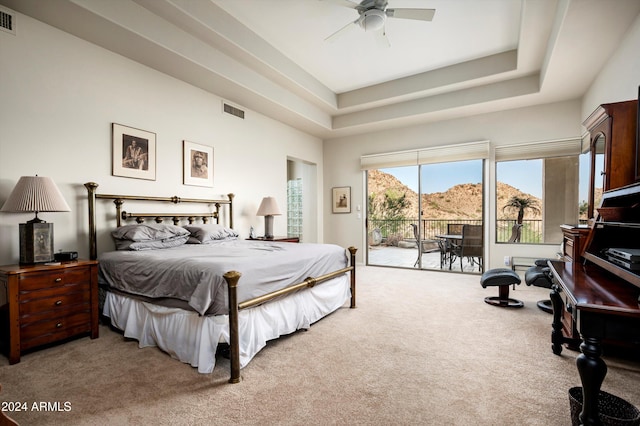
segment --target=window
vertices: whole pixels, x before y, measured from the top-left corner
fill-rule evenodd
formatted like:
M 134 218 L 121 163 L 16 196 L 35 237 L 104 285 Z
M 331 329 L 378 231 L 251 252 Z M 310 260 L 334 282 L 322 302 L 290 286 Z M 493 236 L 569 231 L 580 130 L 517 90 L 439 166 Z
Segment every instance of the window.
M 303 230 L 303 204 L 302 200 L 303 196 L 303 190 L 302 179 L 297 179 L 289 180 L 287 188 L 287 235 L 302 238 Z
M 582 143 L 580 139 L 562 139 L 495 147 L 496 176 L 496 243 L 558 244 L 563 240 L 560 225 L 567 223 L 574 224 L 578 222 L 579 157 Z
M 535 244 L 559 244 L 562 240 L 561 224 L 568 223 L 578 223 L 579 204 L 578 199 L 578 156 L 572 156 L 496 162 L 496 242 L 502 242 Z

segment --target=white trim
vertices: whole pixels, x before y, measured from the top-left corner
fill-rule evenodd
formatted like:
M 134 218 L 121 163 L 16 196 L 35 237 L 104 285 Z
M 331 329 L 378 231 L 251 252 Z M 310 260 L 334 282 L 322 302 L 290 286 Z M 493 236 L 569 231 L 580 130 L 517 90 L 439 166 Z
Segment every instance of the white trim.
M 361 170 L 367 170 L 384 168 L 416 165 L 468 160 L 475 159 L 485 159 L 489 157 L 489 140 L 439 146 L 403 151 L 366 155 L 361 156 Z
M 534 159 L 567 156 L 577 155 L 581 154 L 582 142 L 580 138 L 567 139 L 533 142 L 513 145 L 495 146 L 495 161 L 504 161 Z

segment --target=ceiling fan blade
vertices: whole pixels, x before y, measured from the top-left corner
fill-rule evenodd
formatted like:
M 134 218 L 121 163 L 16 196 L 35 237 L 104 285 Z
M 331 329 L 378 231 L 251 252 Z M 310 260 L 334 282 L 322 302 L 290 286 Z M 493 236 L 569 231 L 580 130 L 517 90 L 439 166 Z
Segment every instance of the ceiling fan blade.
M 357 22 L 358 24 L 359 19 L 356 20 L 352 22 L 351 22 L 338 30 L 326 38 L 323 40 L 327 42 L 332 42 L 336 40 L 357 27 Z
M 348 0 L 319 0 L 322 1 L 326 1 L 330 3 L 333 3 L 339 6 L 347 7 L 348 8 L 355 9 L 360 4 L 352 2 Z
M 386 35 L 386 31 L 384 27 L 378 31 L 376 31 L 375 36 L 376 42 L 379 48 L 390 48 L 391 46 L 389 40 Z
M 423 9 L 404 8 L 400 9 L 387 9 L 386 12 L 387 17 L 394 18 L 409 19 L 427 21 L 431 21 L 433 18 L 435 13 L 435 9 Z

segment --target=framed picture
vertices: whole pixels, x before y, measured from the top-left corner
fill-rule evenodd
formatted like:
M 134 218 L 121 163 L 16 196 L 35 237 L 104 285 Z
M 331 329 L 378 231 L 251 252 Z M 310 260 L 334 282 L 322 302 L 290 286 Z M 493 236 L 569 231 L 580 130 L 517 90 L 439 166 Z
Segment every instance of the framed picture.
M 115 176 L 152 180 L 156 180 L 156 134 L 154 133 L 113 123 L 112 126 L 112 154 L 113 158 L 112 173 Z
M 332 190 L 332 213 L 351 213 L 351 187 L 333 187 Z
M 183 174 L 184 172 L 183 183 L 186 185 L 191 185 L 209 187 L 213 187 L 213 147 L 198 144 L 184 140 L 183 143 Z

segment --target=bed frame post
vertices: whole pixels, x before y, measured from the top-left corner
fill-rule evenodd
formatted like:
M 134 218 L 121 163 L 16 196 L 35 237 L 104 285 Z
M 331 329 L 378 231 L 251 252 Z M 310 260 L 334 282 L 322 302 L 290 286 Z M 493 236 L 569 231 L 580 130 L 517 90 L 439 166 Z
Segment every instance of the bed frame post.
M 232 228 L 233 228 L 233 200 L 235 195 L 232 193 L 228 193 L 227 195 L 230 202 L 229 205 L 229 227 Z
M 355 266 L 356 262 L 355 258 L 357 250 L 358 249 L 352 246 L 348 248 L 350 255 L 350 263 L 351 269 L 350 276 L 351 298 L 350 308 L 356 308 L 356 270 Z
M 231 372 L 229 383 L 240 383 L 240 369 L 239 350 L 238 317 L 239 311 L 237 297 L 237 285 L 242 273 L 235 271 L 229 271 L 223 275 L 228 287 L 229 310 L 230 362 L 230 368 Z
M 96 205 L 96 190 L 99 185 L 94 182 L 88 182 L 84 184 L 88 192 L 89 236 L 90 248 L 89 246 L 90 256 L 90 260 L 97 260 L 97 242 L 96 219 L 96 213 L 95 209 Z

